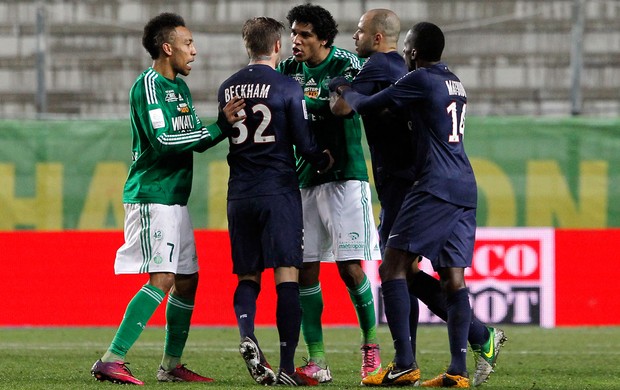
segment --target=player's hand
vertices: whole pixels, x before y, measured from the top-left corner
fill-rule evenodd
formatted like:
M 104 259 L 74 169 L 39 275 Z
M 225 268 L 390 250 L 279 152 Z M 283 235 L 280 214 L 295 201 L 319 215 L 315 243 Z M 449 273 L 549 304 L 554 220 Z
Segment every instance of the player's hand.
M 335 161 L 331 153 L 328 149 L 327 149 L 322 152 L 324 153 L 328 156 L 329 160 L 329 162 L 327 166 L 323 169 L 322 170 L 318 170 L 317 173 L 322 174 L 326 172 L 330 169 L 331 169 Z
M 227 103 L 223 108 L 222 111 L 224 115 L 227 122 L 232 125 L 237 122 L 246 118 L 244 112 L 240 112 L 245 106 L 245 100 L 237 96 L 233 96 Z
M 330 80 L 328 87 L 331 92 L 337 92 L 339 95 L 341 92 L 341 88 L 339 87 L 350 87 L 350 82 L 343 76 L 339 76 Z
M 334 115 L 343 117 L 352 114 L 352 110 L 345 100 L 335 92 L 330 92 L 329 96 L 330 100 L 330 110 Z

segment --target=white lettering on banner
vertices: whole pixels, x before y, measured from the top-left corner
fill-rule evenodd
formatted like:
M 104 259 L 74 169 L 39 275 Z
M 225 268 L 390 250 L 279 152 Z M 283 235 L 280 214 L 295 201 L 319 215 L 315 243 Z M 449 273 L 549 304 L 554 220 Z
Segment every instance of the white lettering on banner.
M 554 231 L 550 228 L 478 228 L 472 266 L 466 270 L 466 282 L 470 292 L 470 300 L 476 316 L 485 323 L 532 324 L 552 328 L 555 324 L 555 242 Z M 421 303 L 419 321 L 428 324 L 444 322 L 428 310 L 425 305 Z M 431 262 L 424 258 L 419 267 L 438 278 L 432 269 Z M 378 300 L 378 317 L 381 322 L 386 322 L 382 301 Z M 373 282 L 378 292 L 376 296 L 380 297 L 380 280 L 376 278 Z M 365 265 L 368 274 L 368 269 L 374 262 Z M 370 275 L 379 274 L 371 271 Z
M 537 270 L 539 266 L 539 253 L 529 245 L 522 244 L 510 245 L 501 242 L 496 244 L 484 244 L 477 247 L 474 253 L 474 258 L 472 262 L 472 268 L 477 274 L 487 277 L 494 277 L 506 272 L 512 276 L 517 277 L 529 276 Z M 503 263 L 499 264 L 492 268 L 490 264 L 492 258 L 503 259 Z

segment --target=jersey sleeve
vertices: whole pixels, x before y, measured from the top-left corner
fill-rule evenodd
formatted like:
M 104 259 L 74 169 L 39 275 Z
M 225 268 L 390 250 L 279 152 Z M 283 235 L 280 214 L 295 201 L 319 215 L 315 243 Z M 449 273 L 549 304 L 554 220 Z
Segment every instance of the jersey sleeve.
M 384 108 L 401 107 L 406 105 L 416 100 L 422 99 L 426 97 L 428 89 L 428 78 L 425 72 L 421 71 L 414 71 L 409 73 L 389 87 L 378 93 L 370 96 L 365 96 L 361 94 L 353 89 L 344 89 L 342 96 L 352 109 L 362 115 L 376 113 Z
M 167 89 L 155 80 L 145 77 L 143 87 L 134 89 L 133 101 L 146 102 L 141 107 L 145 111 L 142 115 L 145 132 L 149 142 L 155 151 L 162 155 L 182 153 L 188 151 L 203 150 L 214 144 L 223 131 L 217 126 L 204 127 L 195 112 L 190 93 L 186 85 L 182 80 L 178 80 L 179 84 L 178 91 L 172 91 Z M 176 101 L 176 105 L 168 102 L 173 96 Z
M 296 81 L 288 88 L 287 115 L 287 120 L 292 137 L 296 152 L 309 162 L 318 170 L 324 169 L 329 164 L 329 157 L 319 149 L 318 145 L 314 137 L 314 133 L 310 129 L 306 105 L 303 94 Z
M 364 64 L 360 72 L 356 75 L 351 84 L 352 88 L 364 95 L 370 95 L 375 92 L 377 84 L 383 82 L 389 83 L 386 76 L 386 69 L 389 65 L 386 60 L 385 56 L 375 56 L 370 57 Z

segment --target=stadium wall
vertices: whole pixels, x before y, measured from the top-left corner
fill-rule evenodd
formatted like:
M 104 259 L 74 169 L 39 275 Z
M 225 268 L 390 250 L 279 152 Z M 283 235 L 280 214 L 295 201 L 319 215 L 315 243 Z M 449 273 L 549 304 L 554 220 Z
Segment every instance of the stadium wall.
M 152 62 L 141 45 L 142 28 L 148 19 L 162 11 L 177 12 L 184 16 L 196 42 L 198 54 L 189 80 L 195 103 L 200 112 L 215 113 L 217 87 L 234 71 L 247 64 L 247 56 L 239 36 L 242 24 L 247 18 L 259 15 L 271 16 L 284 21 L 288 10 L 295 4 L 287 0 L 187 0 L 176 2 L 160 0 L 80 0 L 0 0 L 0 94 L 3 98 L 0 117 L 66 116 L 84 118 L 126 117 L 129 89 L 135 79 Z M 576 0 L 379 0 L 314 0 L 334 14 L 340 30 L 335 42 L 338 47 L 354 50 L 352 36 L 362 13 L 369 8 L 391 8 L 402 20 L 400 48 L 407 29 L 420 20 L 432 20 L 444 29 L 447 43 L 443 59 L 462 80 L 468 92 L 468 113 L 479 115 L 565 115 L 571 113 L 572 82 L 577 78 L 571 64 L 580 63 L 580 97 L 583 102 L 582 115 L 620 116 L 620 101 L 616 92 L 620 86 L 620 39 L 620 3 L 616 0 L 582 0 L 583 38 L 573 37 Z M 570 59 L 575 40 L 583 47 L 583 58 Z M 40 90 L 46 90 L 47 107 L 43 112 L 36 93 Z M 37 26 L 37 15 L 43 15 L 44 26 Z M 285 34 L 282 46 L 288 51 L 290 47 Z M 42 86 L 36 81 L 42 77 Z

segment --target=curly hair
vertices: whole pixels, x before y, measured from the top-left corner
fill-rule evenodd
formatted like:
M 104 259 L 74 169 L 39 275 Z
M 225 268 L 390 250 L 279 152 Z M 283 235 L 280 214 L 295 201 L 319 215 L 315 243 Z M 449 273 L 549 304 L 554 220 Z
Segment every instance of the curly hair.
M 309 3 L 297 6 L 291 9 L 287 15 L 289 26 L 292 26 L 294 22 L 312 24 L 314 32 L 320 40 L 326 40 L 326 47 L 331 47 L 338 32 L 337 26 L 338 26 L 330 12 L 320 6 Z
M 160 55 L 162 43 L 171 42 L 172 39 L 171 34 L 177 26 L 185 26 L 185 20 L 180 16 L 173 13 L 161 13 L 161 14 L 153 18 L 145 25 L 142 40 L 142 45 L 150 55 L 152 59 L 157 59 Z

